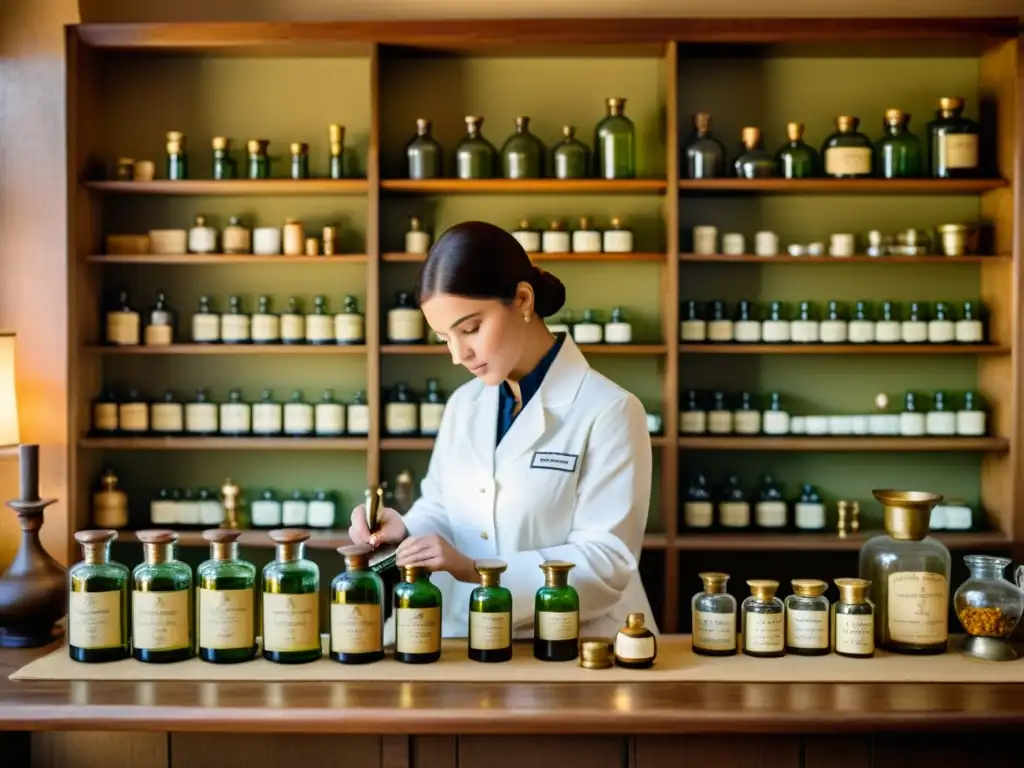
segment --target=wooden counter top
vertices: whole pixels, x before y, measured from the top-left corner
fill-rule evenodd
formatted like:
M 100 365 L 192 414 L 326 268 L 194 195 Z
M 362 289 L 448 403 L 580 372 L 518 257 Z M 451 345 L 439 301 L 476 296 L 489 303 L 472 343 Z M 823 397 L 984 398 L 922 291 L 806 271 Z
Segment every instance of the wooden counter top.
M 849 732 L 1017 728 L 1024 725 L 1024 685 L 940 684 L 763 683 L 499 684 L 469 683 L 201 683 L 8 681 L 13 670 L 53 648 L 0 651 L 0 730 L 23 731 L 74 730 L 209 732 L 417 734 L 628 733 L 632 734 Z

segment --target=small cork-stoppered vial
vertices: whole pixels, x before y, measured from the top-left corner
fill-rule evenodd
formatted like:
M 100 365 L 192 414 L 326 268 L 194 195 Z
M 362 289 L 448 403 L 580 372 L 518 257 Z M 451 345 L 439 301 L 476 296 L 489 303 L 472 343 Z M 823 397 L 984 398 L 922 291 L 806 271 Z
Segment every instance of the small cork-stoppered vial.
M 441 656 L 442 620 L 442 593 L 430 580 L 425 568 L 418 566 L 401 566 L 401 581 L 394 587 L 393 596 L 396 635 L 395 660 L 406 663 L 429 663 L 439 660 Z
M 481 585 L 473 589 L 470 596 L 468 638 L 468 655 L 471 660 L 483 662 L 501 662 L 512 658 L 512 619 L 513 599 L 511 591 L 500 585 L 500 576 L 507 568 L 507 564 L 501 560 L 475 560 L 474 567 L 481 577 Z
M 752 594 L 742 602 L 742 630 L 743 652 L 747 655 L 766 658 L 784 656 L 785 650 L 784 606 L 782 600 L 775 596 L 780 582 L 773 580 L 748 580 L 747 584 Z
M 653 667 L 657 654 L 657 641 L 652 631 L 644 625 L 644 613 L 629 613 L 625 625 L 617 633 L 614 644 L 615 664 L 621 667 L 635 669 L 643 669 Z
M 316 563 L 304 558 L 304 547 L 311 534 L 306 530 L 287 528 L 269 531 L 269 536 L 276 544 L 275 559 L 263 567 L 262 576 L 263 608 L 263 657 L 277 663 L 306 663 L 320 659 L 322 654 L 319 626 L 319 569 Z
M 83 560 L 71 567 L 68 573 L 69 594 L 68 609 L 68 646 L 70 658 L 78 662 L 93 663 L 121 660 L 129 657 L 128 624 L 128 586 L 130 574 L 126 566 L 110 560 L 110 545 L 118 536 L 115 530 L 82 530 L 74 534 L 82 549 Z
M 737 608 L 736 599 L 726 591 L 729 574 L 716 572 L 706 572 L 699 575 L 703 583 L 703 591 L 696 594 L 691 601 L 692 617 L 692 646 L 695 654 L 710 656 L 729 656 L 737 654 L 736 618 Z
M 199 657 L 203 660 L 214 663 L 234 663 L 246 661 L 255 657 L 257 650 L 255 627 L 255 596 L 256 566 L 238 557 L 238 540 L 242 531 L 218 528 L 204 531 L 203 538 L 210 543 L 210 558 L 197 567 L 198 611 L 196 632 Z
M 826 655 L 830 652 L 829 613 L 829 602 L 824 593 L 827 586 L 825 582 L 817 579 L 795 579 L 791 581 L 794 593 L 785 599 L 786 653 L 809 656 Z
M 568 574 L 575 564 L 562 561 L 545 561 L 540 567 L 544 573 L 545 583 L 537 592 L 535 597 L 534 644 L 534 656 L 543 661 L 567 661 L 577 658 L 579 651 L 579 596 L 576 590 L 568 584 Z
M 140 661 L 154 663 L 181 661 L 193 657 L 193 591 L 192 568 L 174 558 L 174 547 L 179 535 L 172 530 L 152 529 L 137 532 L 137 538 L 143 544 L 144 561 L 135 567 L 132 574 L 132 635 L 133 657 Z
M 343 664 L 362 664 L 374 662 L 384 658 L 383 633 L 383 607 L 384 585 L 382 579 L 369 567 L 369 559 L 372 549 L 364 545 L 351 545 L 338 548 L 338 552 L 344 557 L 345 569 L 331 580 L 331 599 L 330 658 Z

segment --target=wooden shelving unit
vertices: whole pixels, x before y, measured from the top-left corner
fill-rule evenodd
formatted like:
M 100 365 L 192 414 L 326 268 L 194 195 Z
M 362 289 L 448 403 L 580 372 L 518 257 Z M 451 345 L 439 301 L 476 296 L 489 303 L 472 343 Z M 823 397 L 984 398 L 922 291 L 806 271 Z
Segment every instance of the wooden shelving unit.
M 639 395 L 670 432 L 653 437 L 656 500 L 640 566 L 663 632 L 685 629 L 697 571 L 706 561 L 735 574 L 737 595 L 750 568 L 770 568 L 772 578 L 808 575 L 799 570 L 811 557 L 847 576 L 874 520 L 863 520 L 861 534 L 694 533 L 683 529 L 679 512 L 691 468 L 708 466 L 713 474 L 770 472 L 785 479 L 789 497 L 801 481 L 820 482 L 834 498 L 869 498 L 875 484 L 938 490 L 976 502 L 983 518 L 977 531 L 938 534 L 955 550 L 1024 551 L 1024 485 L 1021 470 L 1021 317 L 1024 103 L 1020 85 L 1024 51 L 1016 19 L 824 20 L 576 20 L 572 24 L 465 21 L 418 25 L 319 23 L 80 25 L 67 28 L 69 351 L 69 533 L 89 525 L 91 492 L 103 466 L 128 462 L 125 484 L 146 492 L 165 473 L 177 484 L 213 485 L 238 471 L 253 492 L 265 485 L 302 488 L 309 478 L 344 484 L 351 498 L 409 465 L 424 469 L 432 438 L 387 436 L 382 429 L 382 389 L 436 375 L 447 392 L 460 382 L 443 345 L 387 345 L 381 321 L 395 291 L 408 289 L 423 256 L 402 251 L 408 215 L 420 215 L 437 232 L 461 219 L 482 218 L 511 229 L 524 217 L 537 224 L 589 216 L 598 228 L 620 215 L 635 232 L 635 253 L 530 254 L 564 277 L 571 310 L 624 306 L 650 344 L 584 346 L 593 365 Z M 715 133 L 734 158 L 741 126 L 762 125 L 768 149 L 782 144 L 785 121 L 804 120 L 811 144 L 822 141 L 836 114 L 859 114 L 863 131 L 875 139 L 884 106 L 907 108 L 922 138 L 937 96 L 965 95 L 971 116 L 982 114 L 985 179 L 687 179 L 682 171 L 693 111 L 710 110 Z M 372 412 L 369 436 L 321 440 L 89 436 L 92 400 L 103 386 L 132 387 L 138 379 L 147 386 L 246 388 L 364 389 Z M 695 345 L 680 343 L 679 300 L 980 300 L 989 311 L 987 343 L 980 345 Z M 103 345 L 101 302 L 125 287 L 141 298 L 167 288 L 183 322 L 200 294 L 273 294 L 277 311 L 292 294 L 358 295 L 367 319 L 365 346 L 224 345 L 121 348 Z M 800 413 L 855 412 L 878 391 L 977 389 L 992 408 L 985 438 L 677 436 L 680 391 L 692 387 L 792 391 Z M 585 142 L 609 95 L 624 95 L 638 130 L 638 178 L 623 181 L 402 179 L 403 148 L 416 117 L 429 116 L 449 159 L 466 114 L 485 114 L 484 134 L 499 148 L 516 115 L 528 114 L 549 148 L 569 122 Z M 239 211 L 272 222 L 299 216 L 310 231 L 341 219 L 345 253 L 334 256 L 105 255 L 104 234 L 188 225 L 202 211 L 219 223 Z M 723 232 L 777 230 L 781 244 L 826 239 L 830 232 L 919 227 L 987 221 L 994 237 L 984 256 L 809 257 L 694 254 L 691 228 L 712 222 Z M 327 123 L 345 122 L 348 179 L 210 180 L 208 138 L 227 132 L 237 147 L 252 135 L 268 135 L 278 158 L 291 140 L 309 141 L 314 176 L 326 168 Z M 110 169 L 121 155 L 152 159 L 162 177 L 163 133 L 185 131 L 193 179 L 114 182 Z M 345 531 L 315 531 L 309 546 L 327 552 L 346 542 Z M 221 92 L 248 99 L 251 115 L 209 97 Z M 245 531 L 242 544 L 262 547 L 264 531 Z M 827 265 L 846 270 L 772 270 L 778 266 Z M 183 546 L 203 546 L 198 531 L 181 531 Z M 202 88 L 204 110 L 192 109 Z

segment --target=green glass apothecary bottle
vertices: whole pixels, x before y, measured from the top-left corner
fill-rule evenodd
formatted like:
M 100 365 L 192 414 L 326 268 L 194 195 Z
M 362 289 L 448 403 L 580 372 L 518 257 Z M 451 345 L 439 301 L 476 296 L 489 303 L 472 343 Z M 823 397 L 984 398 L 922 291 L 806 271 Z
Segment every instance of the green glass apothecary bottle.
M 393 597 L 396 639 L 395 660 L 406 663 L 431 663 L 441 658 L 442 618 L 442 593 L 430 580 L 424 568 L 420 566 L 400 566 L 401 580 L 394 588 Z
M 132 574 L 132 656 L 141 662 L 158 663 L 180 661 L 193 656 L 193 605 L 192 601 L 193 583 L 191 567 L 174 558 L 174 547 L 179 535 L 171 530 L 156 529 L 136 532 L 137 539 L 143 544 L 144 561 L 134 568 Z
M 845 115 L 835 117 L 836 130 L 825 140 L 822 149 L 825 175 L 838 178 L 850 178 L 871 177 L 873 170 L 873 151 L 870 139 L 858 130 L 860 121 L 858 117 Z
M 506 661 L 512 658 L 512 620 L 513 598 L 512 593 L 500 584 L 500 576 L 507 568 L 507 564 L 499 560 L 476 560 L 473 566 L 481 578 L 480 586 L 474 588 L 470 596 L 468 638 L 468 655 L 471 660 L 488 663 Z
M 126 566 L 110 560 L 110 545 L 118 536 L 115 530 L 82 530 L 74 534 L 82 549 L 83 559 L 68 570 L 69 595 L 68 606 L 68 648 L 70 658 L 78 662 L 93 663 L 121 660 L 129 657 L 128 622 L 128 587 L 130 572 Z
M 362 545 L 352 545 L 338 548 L 345 561 L 345 569 L 331 580 L 331 629 L 330 658 L 341 663 L 350 664 L 361 664 L 374 662 L 384 658 L 383 637 L 383 599 L 385 594 L 383 580 L 369 567 L 370 548 Z
M 262 574 L 263 656 L 270 661 L 283 664 L 312 662 L 321 658 L 322 652 L 319 628 L 319 568 L 316 563 L 304 558 L 304 545 L 311 535 L 309 531 L 291 528 L 272 530 L 269 535 L 276 546 L 275 559 L 264 566 Z
M 211 141 L 212 149 L 212 176 L 216 180 L 236 179 L 237 171 L 237 164 L 231 154 L 231 140 L 226 137 L 214 137 Z
M 185 146 L 185 134 L 179 131 L 171 131 L 166 134 L 166 172 L 168 180 L 188 180 L 188 158 Z
M 544 162 L 546 150 L 542 142 L 528 130 L 530 118 L 526 116 L 516 116 L 515 121 L 515 133 L 510 136 L 504 144 L 501 151 L 502 173 L 505 179 L 522 179 L 539 178 L 544 175 Z
M 568 584 L 568 574 L 575 564 L 562 561 L 545 561 L 540 567 L 544 574 L 545 582 L 535 595 L 534 642 L 534 656 L 541 661 L 568 661 L 577 658 L 579 639 L 579 596 L 576 590 Z
M 301 142 L 293 142 L 289 146 L 291 156 L 290 169 L 290 177 L 297 180 L 309 178 L 309 169 L 308 144 Z
M 443 148 L 432 136 L 432 121 L 420 117 L 416 121 L 416 133 L 406 145 L 407 172 L 408 178 L 417 180 L 439 178 L 443 176 Z
M 563 139 L 552 149 L 552 160 L 554 176 L 558 179 L 579 179 L 588 177 L 590 165 L 590 150 L 585 143 L 575 137 L 575 126 L 563 126 Z
M 758 178 L 769 178 L 777 175 L 777 169 L 775 161 L 771 154 L 763 148 L 760 128 L 747 126 L 743 128 L 741 134 L 744 150 L 734 162 L 734 173 L 737 178 L 753 179 Z
M 702 112 L 694 114 L 694 133 L 685 150 L 686 178 L 699 179 L 719 178 L 726 176 L 726 152 L 724 147 L 713 135 L 710 128 L 712 116 L 708 113 Z
M 247 144 L 248 155 L 247 176 L 249 180 L 266 179 L 270 177 L 270 162 L 268 152 L 269 140 L 263 139 L 249 140 Z
M 635 129 L 631 120 L 624 115 L 626 99 L 619 97 L 606 98 L 606 116 L 596 125 L 594 147 L 595 173 L 598 178 L 607 179 L 631 179 L 635 177 Z
M 345 129 L 343 125 L 337 124 L 329 124 L 329 177 L 332 179 L 339 179 L 344 178 L 345 174 L 344 165 L 344 141 Z
M 917 137 L 908 130 L 910 116 L 897 109 L 890 109 L 885 111 L 885 136 L 878 142 L 876 154 L 877 175 L 886 178 L 916 178 L 922 175 L 923 168 L 921 144 Z
M 486 139 L 482 135 L 481 131 L 484 118 L 475 116 L 465 116 L 467 133 L 456 146 L 456 176 L 460 179 L 489 179 L 494 177 L 497 154 L 495 147 Z
M 936 119 L 928 124 L 929 146 L 929 167 L 931 176 L 937 178 L 970 178 L 980 176 L 979 145 L 979 128 L 977 123 L 962 116 L 964 100 L 958 97 L 946 97 L 940 99 Z
M 255 597 L 256 567 L 250 562 L 240 559 L 238 553 L 238 540 L 242 531 L 219 528 L 203 531 L 203 538 L 210 543 L 210 558 L 197 567 L 197 641 L 199 656 L 204 661 L 215 663 L 234 663 L 246 661 L 255 657 L 257 650 L 255 628 Z
M 781 177 L 789 179 L 820 177 L 820 157 L 817 151 L 803 140 L 805 127 L 802 123 L 790 122 L 786 127 L 788 141 L 777 153 L 776 157 Z

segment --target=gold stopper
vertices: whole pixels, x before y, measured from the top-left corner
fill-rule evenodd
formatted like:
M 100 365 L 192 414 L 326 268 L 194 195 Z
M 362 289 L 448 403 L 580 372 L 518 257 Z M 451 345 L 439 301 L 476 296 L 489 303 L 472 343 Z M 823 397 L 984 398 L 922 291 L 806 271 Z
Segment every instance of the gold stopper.
M 207 529 L 202 533 L 203 539 L 211 543 L 211 557 L 216 560 L 228 560 L 237 558 L 237 542 L 241 534 L 241 530 L 219 529 Z
M 793 579 L 791 584 L 795 594 L 806 597 L 817 597 L 823 595 L 828 585 L 824 581 L 816 579 Z
M 556 220 L 552 220 L 549 225 L 549 230 L 554 232 L 561 231 L 562 227 L 561 221 Z
M 329 141 L 332 145 L 343 143 L 345 130 L 344 126 L 337 124 L 329 124 Z
M 562 127 L 563 136 L 568 139 L 574 138 L 575 133 L 575 126 L 566 125 Z
M 863 603 L 867 602 L 867 594 L 871 581 L 859 578 L 838 578 L 834 582 L 838 589 L 840 594 L 840 602 L 847 603 Z
M 206 220 L 205 216 L 201 214 L 197 214 L 195 218 L 195 225 L 198 227 L 204 227 L 206 224 Z
M 730 575 L 722 572 L 703 572 L 698 575 L 703 583 L 704 590 L 709 593 L 722 593 L 726 591 L 726 585 Z
M 369 565 L 369 558 L 372 550 L 369 546 L 352 544 L 337 548 L 338 553 L 344 557 L 346 570 L 350 571 L 361 570 L 366 570 Z
M 568 581 L 568 572 L 576 566 L 571 562 L 551 560 L 553 561 L 546 561 L 539 566 L 544 573 L 545 579 L 545 585 L 549 587 L 565 587 Z
M 877 409 L 881 411 L 885 411 L 888 407 L 890 402 L 889 398 L 887 394 L 883 392 L 876 395 L 874 399 L 874 403 Z
M 217 137 L 213 137 L 211 141 L 212 149 L 217 150 L 223 150 L 227 149 L 228 145 L 228 138 L 219 136 Z
M 256 139 L 247 141 L 247 149 L 250 154 L 254 154 L 265 153 L 269 145 L 269 140 L 263 139 Z
M 801 139 L 805 130 L 805 125 L 797 122 L 789 122 L 786 126 L 786 131 L 788 139 L 795 142 Z
M 75 532 L 74 537 L 81 545 L 84 561 L 88 564 L 97 564 L 106 561 L 107 546 L 117 538 L 118 534 L 116 530 L 108 529 L 100 529 L 96 530 L 84 530 Z
M 613 666 L 614 650 L 612 641 L 606 638 L 585 638 L 580 640 L 580 666 L 587 669 L 605 669 Z
M 883 506 L 884 527 L 887 534 L 896 540 L 921 540 L 927 535 L 931 510 L 943 497 L 937 494 L 926 492 L 878 489 L 871 492 Z
M 851 132 L 856 131 L 860 121 L 858 117 L 847 115 L 843 115 L 835 117 L 835 125 L 840 132 Z
M 519 223 L 519 230 L 529 230 L 529 223 L 527 219 L 521 219 Z
M 108 468 L 104 473 L 101 479 L 101 483 L 104 491 L 112 491 L 116 490 L 119 479 L 112 469 Z
M 421 222 L 418 216 L 412 215 L 409 218 L 409 223 L 410 231 L 421 231 Z
M 303 142 L 294 142 L 289 145 L 290 151 L 293 154 L 306 154 L 308 151 L 308 145 Z
M 645 627 L 644 621 L 645 617 L 643 613 L 629 613 L 627 616 L 626 627 L 630 629 L 644 629 Z
M 527 130 L 529 125 L 530 120 L 530 116 L 517 116 L 514 120 L 517 131 L 523 132 Z
M 904 111 L 893 108 L 885 110 L 885 122 L 887 125 L 894 126 L 900 125 L 904 120 Z
M 425 571 L 423 566 L 404 565 L 399 567 L 403 580 L 409 583 L 413 583 L 424 575 Z
M 500 582 L 500 574 L 507 570 L 507 564 L 503 561 L 495 559 L 481 559 L 474 561 L 474 568 L 481 577 L 481 585 L 485 587 L 492 587 L 499 586 Z
M 769 600 L 773 598 L 779 586 L 779 582 L 775 580 L 767 580 L 753 579 L 746 581 L 752 595 L 761 600 Z
M 416 118 L 417 135 L 425 135 L 429 133 L 431 125 L 431 120 L 424 118 Z
M 618 217 L 612 217 L 610 221 L 610 225 L 612 230 L 622 230 L 622 219 Z
M 938 102 L 940 109 L 945 112 L 950 112 L 958 109 L 962 109 L 964 105 L 964 99 L 961 97 L 941 97 Z
M 755 149 L 760 141 L 761 133 L 758 127 L 749 126 L 743 128 L 741 132 L 741 138 L 744 145 L 748 150 Z
M 605 100 L 606 102 L 609 114 L 616 115 L 620 115 L 623 113 L 626 101 L 626 98 L 622 97 L 610 97 Z
M 697 112 L 694 116 L 693 120 L 696 131 L 703 133 L 710 129 L 711 119 L 710 113 L 704 112 Z
M 478 131 L 482 125 L 484 118 L 480 116 L 465 116 L 464 120 L 467 127 L 467 131 L 471 133 Z
M 581 217 L 579 224 L 579 230 L 588 230 L 590 227 L 590 221 L 588 217 Z

